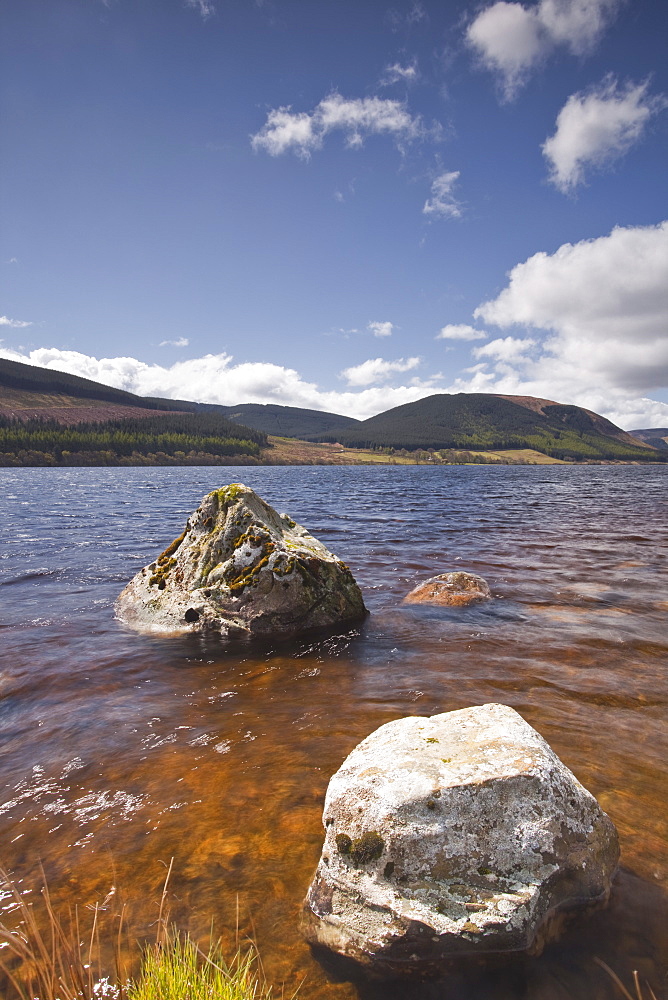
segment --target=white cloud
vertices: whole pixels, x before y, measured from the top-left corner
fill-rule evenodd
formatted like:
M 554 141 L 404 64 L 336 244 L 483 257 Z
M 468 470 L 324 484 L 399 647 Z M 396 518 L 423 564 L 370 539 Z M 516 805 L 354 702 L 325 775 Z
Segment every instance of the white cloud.
M 0 326 L 7 326 L 13 328 L 24 328 L 33 325 L 31 321 L 24 321 L 12 319 L 8 317 L 4 316 L 0 316 Z
M 585 167 L 605 165 L 622 155 L 639 139 L 651 117 L 667 105 L 664 96 L 651 96 L 647 94 L 648 82 L 620 86 L 614 78 L 608 76 L 596 88 L 571 95 L 557 117 L 555 133 L 545 141 L 541 149 L 550 166 L 550 179 L 562 192 L 568 192 L 584 180 Z
M 215 7 L 211 0 L 185 0 L 187 6 L 199 12 L 203 20 L 206 20 L 210 17 L 215 14 Z
M 423 214 L 446 218 L 456 218 L 462 215 L 462 204 L 454 197 L 452 190 L 460 175 L 459 171 L 441 173 L 434 181 L 431 187 L 431 197 L 426 200 L 423 209 Z
M 189 346 L 189 339 L 185 337 L 181 337 L 174 340 L 165 340 L 160 342 L 159 345 L 161 347 L 166 346 L 170 346 L 178 348 L 183 348 Z
M 442 328 L 435 338 L 436 339 L 468 341 L 483 339 L 488 335 L 486 333 L 466 324 L 448 324 Z
M 254 150 L 263 149 L 272 156 L 278 156 L 292 148 L 303 158 L 308 158 L 312 151 L 320 147 L 322 143 L 322 134 L 316 129 L 314 117 L 306 113 L 293 113 L 288 106 L 270 111 L 265 124 L 261 131 L 251 137 L 251 142 Z
M 50 348 L 40 348 L 25 354 L 0 347 L 0 357 L 78 375 L 138 394 L 233 405 L 246 402 L 273 403 L 341 413 L 363 419 L 390 408 L 442 391 L 438 374 L 422 380 L 413 377 L 408 385 L 390 386 L 383 384 L 355 391 L 326 391 L 314 383 L 306 381 L 293 369 L 269 363 L 234 363 L 232 358 L 225 354 L 212 355 L 180 361 L 168 366 L 146 363 L 131 357 L 97 358 L 77 352 Z M 419 359 L 402 360 L 398 363 L 413 366 Z
M 500 362 L 513 362 L 525 357 L 527 353 L 536 343 L 535 339 L 527 338 L 522 339 L 509 336 L 505 338 L 495 339 L 484 345 L 473 349 L 472 353 L 475 358 L 489 357 Z
M 397 62 L 386 67 L 380 81 L 381 85 L 389 86 L 399 82 L 408 84 L 413 83 L 418 79 L 419 75 L 417 64 L 417 60 L 413 58 L 413 61 L 404 66 Z
M 658 425 L 652 421 L 668 419 L 668 405 L 649 399 L 648 394 L 668 384 L 668 221 L 655 226 L 616 228 L 607 236 L 561 246 L 554 254 L 538 253 L 511 270 L 507 287 L 493 300 L 480 305 L 473 316 L 501 328 L 523 326 L 533 331 L 530 353 L 520 349 L 516 337 L 501 338 L 473 351 L 477 358 L 489 357 L 490 361 L 477 368 L 468 381 L 454 383 L 462 390 L 530 394 L 589 407 L 625 427 Z
M 343 370 L 340 374 L 351 386 L 363 386 L 385 381 L 395 373 L 403 373 L 414 369 L 422 362 L 418 356 L 406 359 L 402 358 L 392 362 L 384 360 L 380 358 L 370 359 L 358 365 Z
M 531 6 L 500 0 L 480 12 L 469 26 L 466 35 L 468 43 L 476 51 L 483 66 L 499 75 L 505 99 L 511 99 L 526 80 L 531 70 L 559 45 L 567 47 L 572 53 L 582 55 L 593 47 L 623 0 L 541 0 Z
M 500 295 L 476 308 L 474 317 L 509 333 L 474 349 L 476 363 L 446 387 L 438 374 L 397 386 L 372 381 L 415 370 L 417 357 L 388 362 L 376 358 L 345 370 L 343 376 L 351 379 L 349 391 L 328 391 L 302 378 L 296 370 L 269 363 L 234 363 L 230 355 L 220 354 L 178 361 L 171 366 L 148 364 L 131 357 L 97 358 L 73 351 L 42 348 L 26 354 L 0 348 L 0 357 L 72 373 L 140 394 L 235 405 L 244 402 L 275 403 L 348 414 L 362 419 L 401 404 L 439 392 L 489 392 L 532 395 L 588 407 L 625 428 L 668 426 L 668 404 L 650 398 L 653 391 L 668 385 L 668 221 L 655 226 L 618 228 L 606 236 L 564 245 L 552 254 L 538 253 L 513 268 Z M 525 337 L 513 331 L 512 327 L 528 328 Z
M 263 150 L 273 156 L 277 156 L 291 149 L 300 157 L 308 159 L 312 152 L 320 148 L 326 135 L 338 129 L 346 135 L 346 144 L 351 148 L 361 147 L 365 136 L 373 134 L 391 134 L 399 144 L 416 139 L 426 133 L 421 118 L 412 116 L 403 102 L 375 97 L 346 99 L 335 91 L 321 101 L 311 113 L 301 112 L 294 113 L 289 106 L 270 111 L 265 124 L 259 132 L 250 138 L 254 150 Z
M 394 328 L 394 324 L 388 321 L 384 322 L 372 321 L 368 324 L 367 329 L 371 331 L 375 337 L 387 337 L 391 336 Z

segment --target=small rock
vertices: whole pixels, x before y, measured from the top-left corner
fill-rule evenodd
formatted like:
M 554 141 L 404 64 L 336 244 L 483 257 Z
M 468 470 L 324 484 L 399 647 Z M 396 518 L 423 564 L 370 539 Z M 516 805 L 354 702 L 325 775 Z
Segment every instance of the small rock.
M 433 577 L 415 587 L 404 599 L 404 603 L 424 603 L 429 604 L 463 606 L 482 600 L 490 599 L 492 595 L 488 584 L 483 578 L 477 575 L 461 571 L 455 571 Z
M 537 732 L 512 709 L 495 703 L 428 717 L 408 717 L 382 726 L 355 748 L 329 783 L 323 815 L 326 834 L 321 858 L 304 904 L 303 928 L 308 941 L 355 960 L 381 975 L 438 975 L 452 969 L 452 963 L 465 957 L 538 950 L 560 928 L 564 913 L 606 903 L 620 852 L 613 823 Z
M 367 613 L 360 591 L 348 567 L 286 514 L 280 515 L 249 488 L 238 483 L 209 493 L 187 522 L 183 533 L 153 563 L 140 571 L 120 594 L 116 607 L 119 618 L 132 627 L 145 631 L 182 632 L 214 631 L 231 638 L 262 634 L 291 633 L 362 619 Z

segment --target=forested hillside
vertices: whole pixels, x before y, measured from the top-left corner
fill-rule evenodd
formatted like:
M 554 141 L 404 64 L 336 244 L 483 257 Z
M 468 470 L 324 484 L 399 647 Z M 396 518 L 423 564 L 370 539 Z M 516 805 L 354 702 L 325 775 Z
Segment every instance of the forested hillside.
M 24 421 L 0 417 L 0 466 L 33 465 L 233 464 L 243 461 L 254 463 L 260 459 L 261 448 L 268 446 L 266 435 L 235 423 L 217 414 L 184 413 L 143 418 L 118 419 L 104 422 L 78 423 L 73 426 L 64 426 L 54 420 L 33 419 Z
M 463 448 L 472 451 L 517 448 L 531 448 L 556 458 L 567 460 L 661 460 L 656 451 L 600 432 L 593 418 L 581 407 L 551 403 L 538 411 L 491 394 L 460 393 L 456 394 L 440 394 L 394 408 L 367 420 L 337 435 L 339 441 L 346 446 L 421 449 Z M 616 435 L 624 436 L 624 431 L 605 421 Z M 323 435 L 321 440 L 332 440 L 332 435 Z

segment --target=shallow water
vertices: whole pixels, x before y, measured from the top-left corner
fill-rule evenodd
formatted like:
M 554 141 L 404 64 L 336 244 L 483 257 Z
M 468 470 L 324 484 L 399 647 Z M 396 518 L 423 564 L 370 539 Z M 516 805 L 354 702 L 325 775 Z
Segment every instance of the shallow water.
M 385 467 L 371 468 L 2 469 L 0 577 L 0 860 L 26 888 L 37 883 L 40 859 L 56 900 L 102 901 L 115 885 L 110 911 L 124 899 L 134 936 L 152 933 L 167 863 L 175 858 L 169 897 L 172 916 L 198 936 L 211 926 L 230 939 L 237 924 L 255 934 L 268 977 L 289 994 L 304 979 L 300 1000 L 398 997 L 419 1000 L 554 1000 L 621 996 L 594 958 L 605 960 L 630 988 L 633 968 L 662 996 L 668 965 L 668 854 L 666 562 L 668 535 L 665 505 L 668 470 L 664 467 Z M 354 983 L 316 962 L 298 934 L 299 909 L 321 849 L 321 810 L 328 779 L 355 745 L 383 722 L 409 714 L 426 715 L 491 701 L 512 705 L 538 730 L 612 817 L 621 835 L 622 867 L 609 909 L 583 920 L 540 958 L 517 962 L 504 970 L 422 985 Z M 372 615 L 360 626 L 328 634 L 250 647 L 188 637 L 163 639 L 132 634 L 113 618 L 113 601 L 126 582 L 172 540 L 206 491 L 239 479 L 303 524 L 352 567 Z M 400 604 L 403 596 L 421 579 L 457 567 L 480 573 L 491 585 L 495 600 L 472 608 L 432 608 Z

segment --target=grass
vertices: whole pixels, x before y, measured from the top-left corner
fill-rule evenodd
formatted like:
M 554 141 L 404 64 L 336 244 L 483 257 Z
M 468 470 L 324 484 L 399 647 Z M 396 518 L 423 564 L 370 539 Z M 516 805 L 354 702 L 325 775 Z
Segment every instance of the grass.
M 594 960 L 610 977 L 618 987 L 626 1000 L 646 1000 L 645 995 L 642 989 L 637 971 L 633 970 L 634 988 L 635 992 L 632 994 L 625 986 L 621 980 L 613 970 L 602 960 L 595 956 Z M 656 995 L 650 986 L 646 983 L 648 992 L 648 1000 L 657 1000 Z
M 191 938 L 169 928 L 163 941 L 145 950 L 140 977 L 127 986 L 127 1000 L 218 1000 L 269 1000 L 272 989 L 262 984 L 256 970 L 257 957 L 253 950 L 238 950 L 229 963 L 225 959 L 218 944 L 212 943 L 206 955 Z
M 54 907 L 43 873 L 43 884 L 36 902 L 29 901 L 6 871 L 0 869 L 4 907 L 18 918 L 12 927 L 0 922 L 0 971 L 4 973 L 9 990 L 5 1000 L 97 1000 L 103 996 L 114 1000 L 271 1000 L 272 988 L 267 984 L 256 947 L 251 940 L 240 946 L 237 933 L 237 947 L 231 958 L 226 959 L 219 944 L 212 935 L 206 952 L 188 935 L 170 925 L 167 908 L 167 888 L 172 869 L 170 864 L 162 893 L 155 940 L 140 951 L 140 970 L 137 976 L 128 975 L 128 961 L 123 959 L 124 909 L 118 914 L 110 913 L 103 904 L 83 908 L 67 907 L 64 912 Z M 104 975 L 102 952 L 114 954 L 114 976 Z
M 498 460 L 507 459 L 526 462 L 530 464 L 542 465 L 553 464 L 570 464 L 561 459 L 554 458 L 534 449 L 528 448 L 522 449 L 501 449 L 494 451 L 477 451 L 476 454 L 480 454 L 490 458 Z

